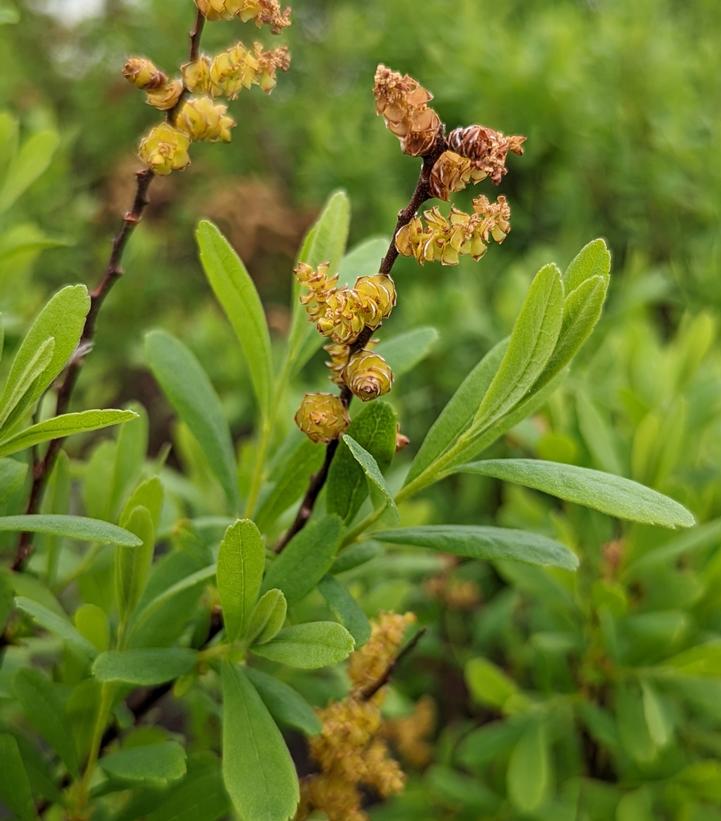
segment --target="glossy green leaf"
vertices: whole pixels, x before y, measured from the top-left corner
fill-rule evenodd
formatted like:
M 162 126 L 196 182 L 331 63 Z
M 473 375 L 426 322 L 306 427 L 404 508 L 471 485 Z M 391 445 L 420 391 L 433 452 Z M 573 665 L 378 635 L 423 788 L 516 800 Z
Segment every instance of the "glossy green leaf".
M 99 765 L 108 776 L 125 782 L 158 788 L 177 781 L 186 774 L 186 753 L 182 746 L 173 740 L 140 746 L 129 746 L 110 753 L 100 758 Z
M 153 686 L 174 680 L 191 671 L 195 665 L 197 658 L 196 651 L 181 647 L 166 647 L 108 651 L 98 655 L 93 664 L 92 671 L 96 679 L 103 682 L 112 682 L 130 684 L 137 686 Z
M 265 565 L 265 549 L 263 540 L 255 524 L 247 519 L 238 521 L 228 528 L 221 543 L 217 565 L 217 583 L 223 610 L 223 617 L 228 640 L 233 641 L 245 633 L 252 610 L 258 598 Z
M 549 787 L 549 753 L 545 730 L 540 721 L 533 721 L 524 732 L 511 753 L 507 774 L 507 785 L 509 798 L 514 806 L 523 813 L 532 813 L 544 803 Z
M 582 248 L 569 265 L 564 274 L 564 283 L 568 294 L 590 278 L 600 277 L 608 282 L 611 268 L 611 255 L 605 242 L 601 237 L 590 242 Z
M 127 516 L 123 517 L 122 522 L 125 529 L 136 535 L 141 542 L 140 546 L 132 551 L 115 551 L 115 587 L 120 614 L 124 619 L 130 614 L 138 602 L 145 586 L 152 561 L 155 545 L 155 531 L 150 513 L 145 507 L 138 506 Z
M 78 776 L 80 764 L 74 738 L 66 719 L 64 707 L 56 686 L 37 669 L 25 669 L 19 671 L 14 678 L 13 687 L 15 696 L 23 708 L 26 718 L 31 725 L 59 756 L 74 778 Z
M 392 369 L 395 376 L 398 377 L 412 370 L 418 364 L 427 357 L 439 339 L 438 331 L 432 327 L 426 326 L 413 329 L 382 342 L 378 346 L 377 350 L 386 360 Z
M 82 433 L 94 431 L 121 424 L 136 418 L 136 414 L 132 411 L 112 409 L 108 410 L 91 410 L 61 415 L 38 423 L 0 441 L 0 456 L 8 456 L 44 442 L 56 439 L 61 439 Z
M 472 558 L 488 560 L 507 559 L 545 566 L 550 566 L 573 570 L 578 567 L 578 558 L 565 546 L 545 536 L 524 531 L 487 526 L 455 525 L 431 525 L 426 526 L 403 528 L 373 533 L 373 539 L 387 543 L 430 548 L 442 552 Z
M 384 551 L 383 547 L 377 543 L 369 542 L 352 543 L 347 546 L 340 552 L 331 569 L 332 574 L 335 575 L 352 570 L 382 555 Z
M 25 597 L 17 597 L 14 604 L 18 609 L 32 618 L 34 622 L 44 629 L 58 637 L 72 646 L 82 654 L 91 658 L 96 655 L 96 649 L 72 624 L 66 616 L 62 616 L 39 603 Z
M 33 821 L 37 818 L 31 785 L 15 738 L 7 733 L 1 733 L 0 738 L 0 799 L 15 816 L 22 821 Z
M 580 504 L 618 518 L 667 527 L 691 527 L 695 522 L 693 515 L 681 505 L 668 497 L 631 480 L 583 467 L 534 459 L 505 459 L 481 461 L 461 466 L 455 472 L 488 476 L 518 484 L 541 491 L 573 503 Z
M 331 515 L 309 521 L 308 525 L 295 535 L 280 554 L 273 559 L 263 583 L 263 589 L 278 588 L 284 593 L 289 604 L 299 601 L 312 591 L 332 566 L 340 544 L 343 526 L 339 516 Z
M 259 529 L 263 531 L 273 526 L 284 511 L 301 498 L 307 487 L 311 476 L 319 470 L 323 462 L 325 449 L 321 444 L 315 443 L 303 436 L 295 441 L 295 445 L 287 457 L 279 464 L 270 476 L 271 486 L 254 517 Z
M 254 653 L 275 662 L 302 669 L 315 669 L 329 666 L 339 663 L 349 656 L 354 648 L 354 641 L 350 633 L 342 626 L 334 622 L 311 622 L 284 628 L 271 642 L 253 648 Z
M 274 821 L 286 821 L 294 816 L 300 796 L 296 770 L 282 736 L 260 696 L 243 671 L 224 661 L 222 668 L 223 712 L 223 735 L 222 739 L 223 779 L 235 809 L 241 818 Z
M 271 403 L 272 363 L 270 336 L 262 303 L 254 283 L 243 263 L 233 248 L 215 225 L 207 220 L 199 222 L 196 234 L 202 264 L 207 278 L 233 329 L 241 347 L 261 411 L 267 418 Z
M 539 271 L 530 285 L 526 298 L 517 318 L 503 358 L 489 386 L 473 419 L 473 427 L 485 427 L 509 411 L 527 394 L 543 371 L 552 355 L 558 339 L 562 324 L 564 301 L 560 270 L 553 264 L 548 264 Z
M 178 339 L 163 331 L 154 331 L 145 336 L 146 357 L 153 373 L 176 412 L 190 430 L 207 457 L 209 466 L 214 472 L 224 490 L 230 506 L 236 509 L 238 502 L 235 456 L 230 431 L 219 399 L 202 366 L 192 352 Z
M 321 581 L 318 588 L 333 614 L 338 620 L 349 632 L 354 638 L 356 649 L 360 647 L 369 639 L 371 632 L 371 625 L 366 615 L 346 587 L 332 575 L 327 575 Z
M 17 200 L 47 169 L 59 144 L 60 139 L 58 133 L 53 130 L 44 130 L 30 136 L 22 145 L 11 163 L 0 191 L 0 214 L 10 208 Z
M 302 696 L 294 689 L 274 676 L 268 674 L 254 668 L 246 667 L 245 672 L 260 696 L 274 720 L 280 725 L 298 730 L 309 736 L 320 733 L 322 725 L 314 710 Z
M 368 495 L 369 490 L 367 478 L 363 468 L 345 442 L 341 442 L 331 465 L 327 485 L 327 505 L 329 512 L 338 514 L 345 522 L 351 521 Z M 381 471 L 387 470 L 395 453 L 397 428 L 397 417 L 392 407 L 386 402 L 378 401 L 370 404 L 357 415 L 348 430 L 348 434 L 366 451 L 372 456 Z
M 91 542 L 98 542 L 104 544 L 112 544 L 124 547 L 138 547 L 143 543 L 137 536 L 129 531 L 107 522 L 78 516 L 47 514 L 38 514 L 0 517 L 0 532 L 21 532 L 44 533 Z
M 28 361 L 23 372 L 19 374 L 11 392 L 4 397 L 0 409 L 0 427 L 3 427 L 14 411 L 18 416 L 28 403 L 21 400 L 30 393 L 33 385 L 47 368 L 52 359 L 55 345 L 55 341 L 51 336 L 40 345 L 35 353 Z
M 249 645 L 263 644 L 273 639 L 282 628 L 285 622 L 287 613 L 287 603 L 283 592 L 276 587 L 265 592 L 257 602 L 250 617 L 248 628 L 246 632 L 246 639 Z
M 390 511 L 392 520 L 397 522 L 399 518 L 398 512 L 393 493 L 387 485 L 382 473 L 374 457 L 349 435 L 344 435 L 342 438 L 344 443 L 349 449 L 351 453 L 361 467 L 371 486 L 376 492 L 376 507 L 382 506 Z

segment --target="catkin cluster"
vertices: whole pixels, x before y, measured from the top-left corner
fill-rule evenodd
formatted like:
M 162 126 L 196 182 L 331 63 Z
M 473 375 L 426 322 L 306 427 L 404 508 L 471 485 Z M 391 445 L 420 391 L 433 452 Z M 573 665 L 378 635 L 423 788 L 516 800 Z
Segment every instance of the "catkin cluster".
M 374 88 L 377 112 L 384 117 L 388 129 L 398 137 L 405 153 L 424 157 L 430 168 L 427 178 L 427 189 L 430 196 L 446 201 L 469 185 L 488 179 L 498 186 L 507 172 L 507 158 L 510 153 L 522 155 L 525 137 L 506 135 L 489 127 L 474 125 L 455 129 L 446 136 L 444 127 L 438 115 L 427 105 L 433 96 L 415 80 L 381 65 L 377 69 Z M 510 230 L 510 208 L 504 196 L 492 203 L 483 195 L 474 200 L 472 213 L 468 214 L 453 206 L 447 216 L 437 208 L 426 211 L 422 218 L 416 216 L 397 232 L 396 248 L 400 254 L 413 257 L 419 262 L 438 261 L 446 265 L 457 264 L 461 256 L 468 255 L 477 261 L 486 253 L 489 241 L 502 242 Z
M 370 687 L 381 681 L 397 655 L 407 627 L 416 619 L 413 614 L 386 613 L 375 619 L 369 641 L 351 656 L 349 668 L 352 689 L 346 698 L 318 711 L 322 724 L 322 732 L 310 740 L 310 753 L 320 772 L 304 779 L 301 786 L 301 802 L 296 820 L 303 821 L 315 811 L 323 812 L 330 821 L 364 821 L 368 817 L 362 808 L 363 794 L 369 790 L 384 798 L 400 792 L 405 785 L 405 776 L 399 763 L 391 756 L 386 737 L 399 737 L 395 730 L 386 731 L 381 709 L 385 694 L 382 688 L 369 699 L 365 695 Z M 417 746 L 405 727 L 406 749 Z
M 286 47 L 267 50 L 257 41 L 250 48 L 239 42 L 230 48 L 214 56 L 201 55 L 195 60 L 181 67 L 181 77 L 170 78 L 147 58 L 134 56 L 128 59 L 123 69 L 123 76 L 135 87 L 145 91 L 147 104 L 166 113 L 166 121 L 152 128 L 141 140 L 138 151 L 139 157 L 148 168 L 158 175 L 168 175 L 190 165 L 189 147 L 193 141 L 230 142 L 235 120 L 227 114 L 228 107 L 215 98 L 235 99 L 241 90 L 256 85 L 269 94 L 276 85 L 276 75 L 279 70 L 286 71 L 290 64 L 290 55 Z M 209 21 L 237 18 L 243 22 L 254 21 L 258 26 L 267 25 L 276 34 L 290 23 L 290 10 L 281 10 L 277 0 L 195 0 L 199 11 Z

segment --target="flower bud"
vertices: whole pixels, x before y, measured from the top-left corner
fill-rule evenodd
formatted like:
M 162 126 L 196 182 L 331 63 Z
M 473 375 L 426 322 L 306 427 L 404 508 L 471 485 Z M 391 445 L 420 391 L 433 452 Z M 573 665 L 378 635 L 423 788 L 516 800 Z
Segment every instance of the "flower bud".
M 354 395 L 364 401 L 370 401 L 389 392 L 392 386 L 394 378 L 392 370 L 383 357 L 376 353 L 366 350 L 362 350 L 352 355 L 344 373 L 345 383 Z
M 323 315 L 317 320 L 316 327 L 322 335 L 329 337 L 336 343 L 345 344 L 353 342 L 359 335 L 366 324 L 366 313 L 360 297 L 354 289 L 348 288 L 337 289 L 328 297 Z
M 242 4 L 242 0 L 195 0 L 198 8 L 205 18 L 210 21 L 223 20 L 229 20 L 238 14 L 239 9 Z
M 177 170 L 181 170 L 188 166 L 190 162 L 188 151 L 190 144 L 190 139 L 186 134 L 167 123 L 163 123 L 153 128 L 141 141 L 138 154 L 141 160 L 155 173 L 159 175 L 168 175 Z
M 178 102 L 183 92 L 183 82 L 179 79 L 174 79 L 168 81 L 159 87 L 147 91 L 146 98 L 147 103 L 157 109 L 163 111 L 173 109 Z
M 280 70 L 287 71 L 290 65 L 290 56 L 286 47 L 265 51 L 260 43 L 254 43 L 252 51 L 242 43 L 238 42 L 231 48 L 215 56 L 210 63 L 209 73 L 210 91 L 215 96 L 224 96 L 234 100 L 242 89 L 248 89 L 257 84 L 268 94 L 276 85 L 276 72 Z
M 137 88 L 144 90 L 156 89 L 164 85 L 168 82 L 167 76 L 161 71 L 148 59 L 140 57 L 131 57 L 126 62 L 122 71 L 123 76 L 133 85 Z
M 229 142 L 231 138 L 231 130 L 235 125 L 235 121 L 227 113 L 227 106 L 215 103 L 208 95 L 189 99 L 181 105 L 175 120 L 176 127 L 185 132 L 192 140 L 216 142 L 220 141 Z
M 299 263 L 294 270 L 297 281 L 307 289 L 307 293 L 303 294 L 300 299 L 310 320 L 316 323 L 326 311 L 328 298 L 336 289 L 338 275 L 328 276 L 329 262 L 320 263 L 316 269 L 305 263 Z
M 451 193 L 456 193 L 463 190 L 472 179 L 472 164 L 470 160 L 450 151 L 445 151 L 437 160 L 432 169 L 429 181 L 429 185 L 432 196 L 444 200 L 448 200 Z
M 475 181 L 479 181 L 487 176 L 496 185 L 500 183 L 507 170 L 506 164 L 509 151 L 522 156 L 525 137 L 517 135 L 507 137 L 502 133 L 491 128 L 478 125 L 472 125 L 467 127 L 454 129 L 448 136 L 448 144 L 451 150 L 462 156 L 471 160 L 475 173 Z
M 382 274 L 371 276 L 364 276 L 357 279 L 354 287 L 361 299 L 365 315 L 365 324 L 374 330 L 385 319 L 389 317 L 396 304 L 397 297 L 395 283 L 390 276 Z
M 209 94 L 211 89 L 210 76 L 210 60 L 207 56 L 203 55 L 193 62 L 184 64 L 181 68 L 184 86 L 192 93 L 199 94 Z
M 305 395 L 300 407 L 295 416 L 295 421 L 300 430 L 308 436 L 313 442 L 326 444 L 339 438 L 348 428 L 350 424 L 350 419 L 347 409 L 339 397 L 328 393 L 311 393 Z

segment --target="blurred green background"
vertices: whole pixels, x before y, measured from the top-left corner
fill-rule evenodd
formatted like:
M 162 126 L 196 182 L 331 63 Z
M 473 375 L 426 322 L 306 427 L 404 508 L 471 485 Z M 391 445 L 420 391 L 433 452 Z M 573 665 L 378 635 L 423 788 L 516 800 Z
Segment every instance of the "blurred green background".
M 164 326 L 188 343 L 208 369 L 239 437 L 252 429 L 252 402 L 246 374 L 198 265 L 192 231 L 199 217 L 213 218 L 231 239 L 257 281 L 279 341 L 287 328 L 291 271 L 298 242 L 332 189 L 347 189 L 353 204 L 352 243 L 389 232 L 414 186 L 418 162 L 404 156 L 373 110 L 372 77 L 378 61 L 412 74 L 435 93 L 435 106 L 449 127 L 477 123 L 528 136 L 526 156 L 514 159 L 501 188 L 513 208 L 513 233 L 480 262 L 449 269 L 400 260 L 394 272 L 401 300 L 383 335 L 430 323 L 441 335 L 430 357 L 397 385 L 392 397 L 414 448 L 465 374 L 510 327 L 532 274 L 549 259 L 565 266 L 586 241 L 603 235 L 614 254 L 614 276 L 607 315 L 567 382 L 545 411 L 496 448 L 499 454 L 533 455 L 621 472 L 680 498 L 707 525 L 694 543 L 639 527 L 621 529 L 601 517 L 558 508 L 538 496 L 467 477 L 442 484 L 404 515 L 432 521 L 493 521 L 560 534 L 587 557 L 577 590 L 534 570 L 459 568 L 458 582 L 471 582 L 473 617 L 447 597 L 448 572 L 423 594 L 419 568 L 380 569 L 363 580 L 367 609 L 410 606 L 441 627 L 429 637 L 431 661 L 404 684 L 409 697 L 429 692 L 442 704 L 435 767 L 384 818 L 566 818 L 702 821 L 721 817 L 721 661 L 698 687 L 691 673 L 683 693 L 618 687 L 624 665 L 646 669 L 668 654 L 721 638 L 717 550 L 721 508 L 721 357 L 715 335 L 721 300 L 721 5 L 715 0 L 425 0 L 296 0 L 293 27 L 272 42 L 289 42 L 294 63 L 269 99 L 256 89 L 241 96 L 231 109 L 239 124 L 230 146 L 196 145 L 190 170 L 156 182 L 151 207 L 126 256 L 127 277 L 111 295 L 76 398 L 77 405 L 141 400 L 150 408 L 155 450 L 167 439 L 170 414 L 143 364 L 142 337 L 149 327 Z M 2 232 L 38 230 L 46 239 L 23 251 L 0 246 L 0 302 L 11 342 L 50 291 L 67 282 L 95 282 L 104 265 L 111 235 L 133 192 L 134 145 L 157 116 L 119 75 L 126 54 L 146 54 L 168 71 L 184 59 L 191 0 L 107 0 L 103 3 L 54 4 L 13 0 L 21 21 L 0 27 L 0 107 L 21 119 L 23 137 L 50 127 L 58 130 L 61 142 L 46 171 L 3 219 Z M 469 663 L 481 655 L 506 671 L 523 690 L 550 697 L 546 745 L 545 815 L 519 808 L 507 759 L 524 728 L 512 720 L 504 738 L 458 746 L 475 725 L 523 714 L 513 688 L 490 694 Z M 667 563 L 618 576 L 617 542 L 636 559 L 665 544 Z M 573 777 L 580 773 L 596 786 L 586 814 L 562 816 L 563 807 L 577 806 Z M 209 26 L 204 45 L 209 52 L 251 31 L 229 23 Z M 647 747 L 634 750 L 629 740 L 650 730 L 630 726 L 643 710 L 654 715 Z M 324 384 L 320 356 L 304 372 L 306 386 Z M 591 705 L 579 720 L 573 697 Z M 568 705 L 552 700 L 560 692 L 570 693 Z M 577 744 L 567 726 L 578 721 Z

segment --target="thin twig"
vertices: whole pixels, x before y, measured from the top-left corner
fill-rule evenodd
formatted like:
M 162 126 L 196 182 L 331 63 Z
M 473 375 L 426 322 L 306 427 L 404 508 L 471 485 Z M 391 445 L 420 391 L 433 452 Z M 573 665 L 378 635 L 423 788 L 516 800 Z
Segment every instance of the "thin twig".
M 412 652 L 426 632 L 425 627 L 418 630 L 418 631 L 399 652 L 386 669 L 382 676 L 378 680 L 362 691 L 361 696 L 363 700 L 368 701 L 374 697 L 382 687 L 388 684 L 400 662 Z
M 388 249 L 380 264 L 379 273 L 389 275 L 399 255 L 395 242 L 395 238 L 399 231 L 413 219 L 419 209 L 431 196 L 429 183 L 431 171 L 437 159 L 447 147 L 445 136 L 439 134 L 439 138 L 430 153 L 424 157 L 415 190 L 407 206 L 399 212 L 395 228 Z M 338 448 L 338 439 L 327 444 L 324 463 L 320 471 L 311 477 L 308 488 L 292 524 L 276 546 L 275 551 L 279 554 L 299 531 L 305 527 L 312 515 L 315 503 L 327 479 L 332 461 Z M 361 350 L 367 345 L 376 329 L 365 327 L 350 348 L 349 357 Z M 339 395 L 346 408 L 350 406 L 353 396 L 349 388 L 343 384 Z

